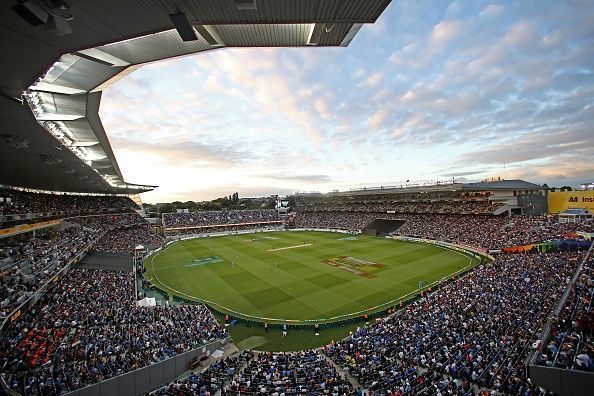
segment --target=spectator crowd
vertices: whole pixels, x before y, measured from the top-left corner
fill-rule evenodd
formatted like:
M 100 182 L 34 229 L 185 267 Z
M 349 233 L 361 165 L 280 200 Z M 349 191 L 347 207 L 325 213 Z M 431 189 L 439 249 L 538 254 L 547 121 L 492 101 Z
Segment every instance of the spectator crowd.
M 335 212 L 348 211 L 352 212 L 395 213 L 449 214 L 492 214 L 498 208 L 504 205 L 503 203 L 484 200 L 459 200 L 421 201 L 372 201 L 346 202 L 299 202 L 297 206 L 298 211 L 315 212 Z
M 491 265 L 483 265 L 466 276 L 415 302 L 393 316 L 382 319 L 370 326 L 360 329 L 345 340 L 333 343 L 325 347 L 326 354 L 343 367 L 364 386 L 378 394 L 467 394 L 473 385 L 499 392 L 516 395 L 538 395 L 538 388 L 526 379 L 524 361 L 531 349 L 547 316 L 567 285 L 579 262 L 585 256 L 582 252 L 521 255 L 502 255 Z
M 226 336 L 225 330 L 220 327 L 207 308 L 201 305 L 141 307 L 136 305 L 134 295 L 134 276 L 130 273 L 73 269 L 66 274 L 41 299 L 35 306 L 16 321 L 2 339 L 0 350 L 0 363 L 1 371 L 8 374 L 10 388 L 22 394 L 31 395 L 61 394 L 168 358 Z
M 259 353 L 249 362 L 247 366 L 238 376 L 234 377 L 229 389 L 234 394 L 241 394 L 246 393 L 266 395 L 273 394 L 301 394 L 314 395 L 318 394 L 339 395 L 351 394 L 353 389 L 351 384 L 341 376 L 319 351 L 310 351 L 287 353 Z
M 27 238 L 21 239 L 9 238 L 0 240 L 0 321 L 8 315 L 18 306 L 34 294 L 36 290 L 54 276 L 85 249 L 92 246 L 104 233 L 117 227 L 128 226 L 144 222 L 143 218 L 134 213 L 115 215 L 101 215 L 70 218 L 59 228 L 55 227 L 35 238 Z
M 355 391 L 350 382 L 338 373 L 336 369 L 320 351 L 310 351 L 286 353 L 269 353 L 245 351 L 235 356 L 216 362 L 200 373 L 191 373 L 188 377 L 169 384 L 153 393 L 158 396 L 169 395 L 174 396 L 207 395 L 238 395 L 247 394 L 258 395 L 354 395 Z
M 136 225 L 116 229 L 106 234 L 92 249 L 96 251 L 119 254 L 134 254 L 135 248 L 140 245 L 146 247 L 152 246 L 153 247 L 159 246 L 162 242 L 162 238 L 153 232 L 148 225 Z
M 228 394 L 228 390 L 230 383 L 236 374 L 253 358 L 254 354 L 247 350 L 237 354 L 215 362 L 211 364 L 204 370 L 197 373 L 192 371 L 187 377 L 168 384 L 153 393 L 153 395 L 160 396 L 180 396 L 203 395 L 215 395 L 218 391 L 223 395 Z
M 130 198 L 123 196 L 100 196 L 44 193 L 23 191 L 12 189 L 0 189 L 0 217 L 3 215 L 16 215 L 58 213 L 64 216 L 74 216 L 112 212 L 118 213 L 123 212 L 129 212 L 139 208 Z
M 594 372 L 594 312 L 592 302 L 594 295 L 594 260 L 590 259 L 583 267 L 575 284 L 570 290 L 569 297 L 560 314 L 554 321 L 551 331 L 551 338 L 544 349 L 543 353 L 538 359 L 539 364 L 553 367 Z
M 216 226 L 192 228 L 185 228 L 169 230 L 166 231 L 168 237 L 188 235 L 206 235 L 227 234 L 237 232 L 244 232 L 252 230 L 275 230 L 284 229 L 283 223 L 259 223 L 257 224 L 245 224 L 222 226 Z
M 366 388 L 380 395 L 425 394 L 467 394 L 477 388 L 515 395 L 540 395 L 539 389 L 526 378 L 524 361 L 538 341 L 539 332 L 566 288 L 571 287 L 568 301 L 554 322 L 551 339 L 545 343 L 538 364 L 594 372 L 594 359 L 592 299 L 594 292 L 592 259 L 586 261 L 574 285 L 569 282 L 586 255 L 583 251 L 527 254 L 501 254 L 494 262 L 477 267 L 467 275 L 414 302 L 399 311 L 357 331 L 344 340 L 331 343 L 321 351 L 285 353 L 244 353 L 217 362 L 200 372 L 159 389 L 156 395 L 261 394 L 355 394 L 350 382 L 338 373 L 329 358 Z M 62 394 L 165 359 L 227 336 L 206 307 L 199 305 L 140 307 L 135 304 L 133 275 L 128 273 L 72 269 L 58 278 L 34 306 L 14 320 L 0 344 L 0 366 L 11 389 L 27 395 Z M 0 243 L 0 321 L 4 319 L 88 247 L 103 252 L 130 254 L 137 245 L 158 245 L 162 241 L 133 210 L 135 204 L 125 197 L 68 196 L 0 190 L 0 215 L 59 211 L 69 215 L 59 226 L 40 233 L 36 238 L 7 238 Z M 304 205 L 295 218 L 296 227 L 359 230 L 378 217 L 405 220 L 399 234 L 451 241 L 489 250 L 557 239 L 577 231 L 592 231 L 592 222 L 560 223 L 552 216 L 494 216 L 497 206 L 484 201 L 463 202 L 394 202 Z M 283 225 L 276 210 L 234 210 L 227 211 L 163 214 L 163 224 L 170 234 L 213 233 Z M 131 213 L 105 215 L 118 210 Z
M 515 246 L 562 238 L 566 234 L 578 231 L 586 231 L 590 232 L 594 229 L 592 222 L 570 223 L 561 223 L 553 216 L 548 215 L 534 216 L 496 216 L 474 215 L 434 214 L 402 214 L 343 211 L 339 212 L 319 211 L 321 212 L 299 212 L 296 217 L 295 226 L 301 228 L 322 228 L 360 230 L 377 218 L 400 220 L 405 220 L 404 225 L 397 230 L 398 234 L 462 243 L 485 249 L 500 249 L 506 247 Z
M 209 211 L 185 213 L 163 213 L 163 224 L 165 228 L 200 227 L 225 226 L 255 223 L 263 224 L 267 223 L 280 221 L 280 217 L 275 209 L 262 209 L 258 210 L 237 210 Z

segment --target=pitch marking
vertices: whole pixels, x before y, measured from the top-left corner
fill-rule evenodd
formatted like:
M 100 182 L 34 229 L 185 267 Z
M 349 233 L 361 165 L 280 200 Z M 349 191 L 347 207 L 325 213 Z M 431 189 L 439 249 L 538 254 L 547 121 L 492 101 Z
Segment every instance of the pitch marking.
M 266 251 L 270 252 L 284 250 L 298 248 L 310 246 L 312 246 L 311 242 L 307 244 L 303 244 L 291 246 L 283 247 L 281 248 L 269 249 Z

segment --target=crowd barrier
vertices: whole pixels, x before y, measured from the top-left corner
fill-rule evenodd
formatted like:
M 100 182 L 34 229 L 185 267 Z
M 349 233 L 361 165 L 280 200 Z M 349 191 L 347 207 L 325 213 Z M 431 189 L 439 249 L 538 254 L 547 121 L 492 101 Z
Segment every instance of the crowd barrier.
M 570 293 L 582 270 L 584 265 L 591 255 L 594 248 L 594 244 L 591 244 L 586 255 L 575 271 L 567 287 L 550 315 L 539 336 L 539 344 L 532 355 L 527 358 L 526 362 L 530 379 L 535 384 L 560 395 L 582 395 L 584 390 L 590 385 L 594 383 L 594 373 L 538 365 L 536 362 L 551 338 L 552 320 L 558 317 L 566 303 Z
M 589 248 L 591 244 L 591 240 L 563 239 L 557 239 L 550 241 L 530 244 L 510 247 L 503 248 L 502 251 L 508 253 L 546 253 L 550 251 L 575 251 L 579 249 L 585 249 Z
M 268 224 L 272 225 L 273 224 L 282 224 L 285 222 L 282 220 L 269 220 L 267 221 L 246 222 L 242 223 L 228 223 L 222 224 L 202 225 L 191 226 L 173 227 L 166 227 L 163 229 L 167 232 L 168 231 L 187 230 L 198 229 L 207 229 L 221 227 L 232 227 L 236 226 L 257 225 L 261 225 L 263 226 Z
M 165 246 L 178 241 L 202 238 L 216 237 L 218 236 L 237 235 L 254 233 L 267 232 L 275 232 L 282 231 L 285 229 L 281 226 L 274 228 L 252 229 L 229 231 L 225 231 L 209 233 L 184 234 L 178 235 L 168 235 L 167 238 L 169 241 Z
M 580 396 L 588 394 L 586 390 L 591 389 L 594 382 L 594 372 L 589 372 L 572 370 L 550 367 L 531 365 L 528 370 L 531 382 L 550 391 L 562 396 Z
M 174 380 L 181 375 L 190 370 L 193 362 L 197 359 L 209 356 L 218 349 L 220 349 L 229 342 L 228 338 L 212 342 L 203 346 L 151 365 L 88 386 L 71 392 L 66 394 L 73 396 L 124 396 L 144 394 L 157 389 Z

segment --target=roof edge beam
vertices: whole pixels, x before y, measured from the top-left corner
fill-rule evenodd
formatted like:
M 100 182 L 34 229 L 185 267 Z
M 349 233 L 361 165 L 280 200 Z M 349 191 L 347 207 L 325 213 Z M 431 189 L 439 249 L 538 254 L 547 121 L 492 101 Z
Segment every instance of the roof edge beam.
M 358 23 L 354 23 L 351 28 L 344 38 L 340 44 L 341 47 L 347 47 L 359 31 L 363 25 L 364 24 Z
M 91 48 L 89 49 L 81 50 L 73 53 L 79 56 L 91 60 L 107 65 L 111 67 L 118 67 L 127 66 L 131 64 L 123 60 L 112 55 L 102 51 L 96 48 Z
M 194 28 L 210 46 L 216 47 L 220 46 L 224 46 L 225 44 L 221 38 L 211 26 L 206 25 L 194 24 L 193 26 Z

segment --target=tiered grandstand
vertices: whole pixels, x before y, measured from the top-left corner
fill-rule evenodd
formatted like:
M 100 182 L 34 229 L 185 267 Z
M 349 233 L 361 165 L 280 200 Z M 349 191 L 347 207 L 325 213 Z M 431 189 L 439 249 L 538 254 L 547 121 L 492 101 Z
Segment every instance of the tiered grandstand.
M 401 394 L 466 393 L 485 390 L 513 394 L 539 393 L 538 387 L 528 379 L 526 367 L 531 358 L 535 367 L 588 373 L 592 368 L 591 305 L 593 286 L 591 279 L 592 258 L 576 237 L 576 232 L 593 232 L 592 222 L 561 223 L 553 216 L 496 214 L 497 209 L 507 204 L 461 198 L 457 200 L 434 198 L 428 190 L 429 201 L 415 202 L 397 195 L 357 194 L 298 196 L 293 226 L 305 228 L 346 229 L 359 232 L 376 218 L 400 220 L 396 235 L 445 241 L 499 253 L 494 262 L 480 268 L 346 338 L 325 346 L 321 352 L 310 351 L 277 355 L 247 353 L 214 362 L 203 371 L 158 389 L 157 394 L 194 394 L 223 391 L 232 394 L 286 392 L 350 394 L 360 389 L 381 394 Z M 33 239 L 22 233 L 2 239 L 2 317 L 4 321 L 1 361 L 8 390 L 26 394 L 66 393 L 225 339 L 225 331 L 203 305 L 144 308 L 135 306 L 135 272 L 91 270 L 75 268 L 86 252 L 102 252 L 132 256 L 137 245 L 160 246 L 164 241 L 148 228 L 148 223 L 135 211 L 139 208 L 125 197 L 70 196 L 6 190 L 2 215 L 17 216 L 21 224 L 5 223 L 7 233 L 25 224 L 37 233 Z M 162 215 L 164 228 L 199 229 L 201 233 L 232 232 L 254 226 L 262 228 L 283 223 L 274 210 L 231 210 L 215 212 L 176 213 Z M 507 248 L 561 242 L 551 253 L 505 254 Z M 46 226 L 49 217 L 37 214 L 50 213 L 58 225 Z M 551 322 L 551 311 L 560 306 L 559 315 Z M 542 331 L 551 326 L 544 340 Z
M 261 229 L 275 229 L 282 228 L 283 224 L 283 220 L 281 220 L 277 210 L 273 209 L 263 209 L 261 210 L 240 210 L 218 211 L 207 211 L 188 213 L 164 213 L 162 217 L 162 222 L 166 235 L 171 236 L 179 235 L 212 234 L 219 233 Z

